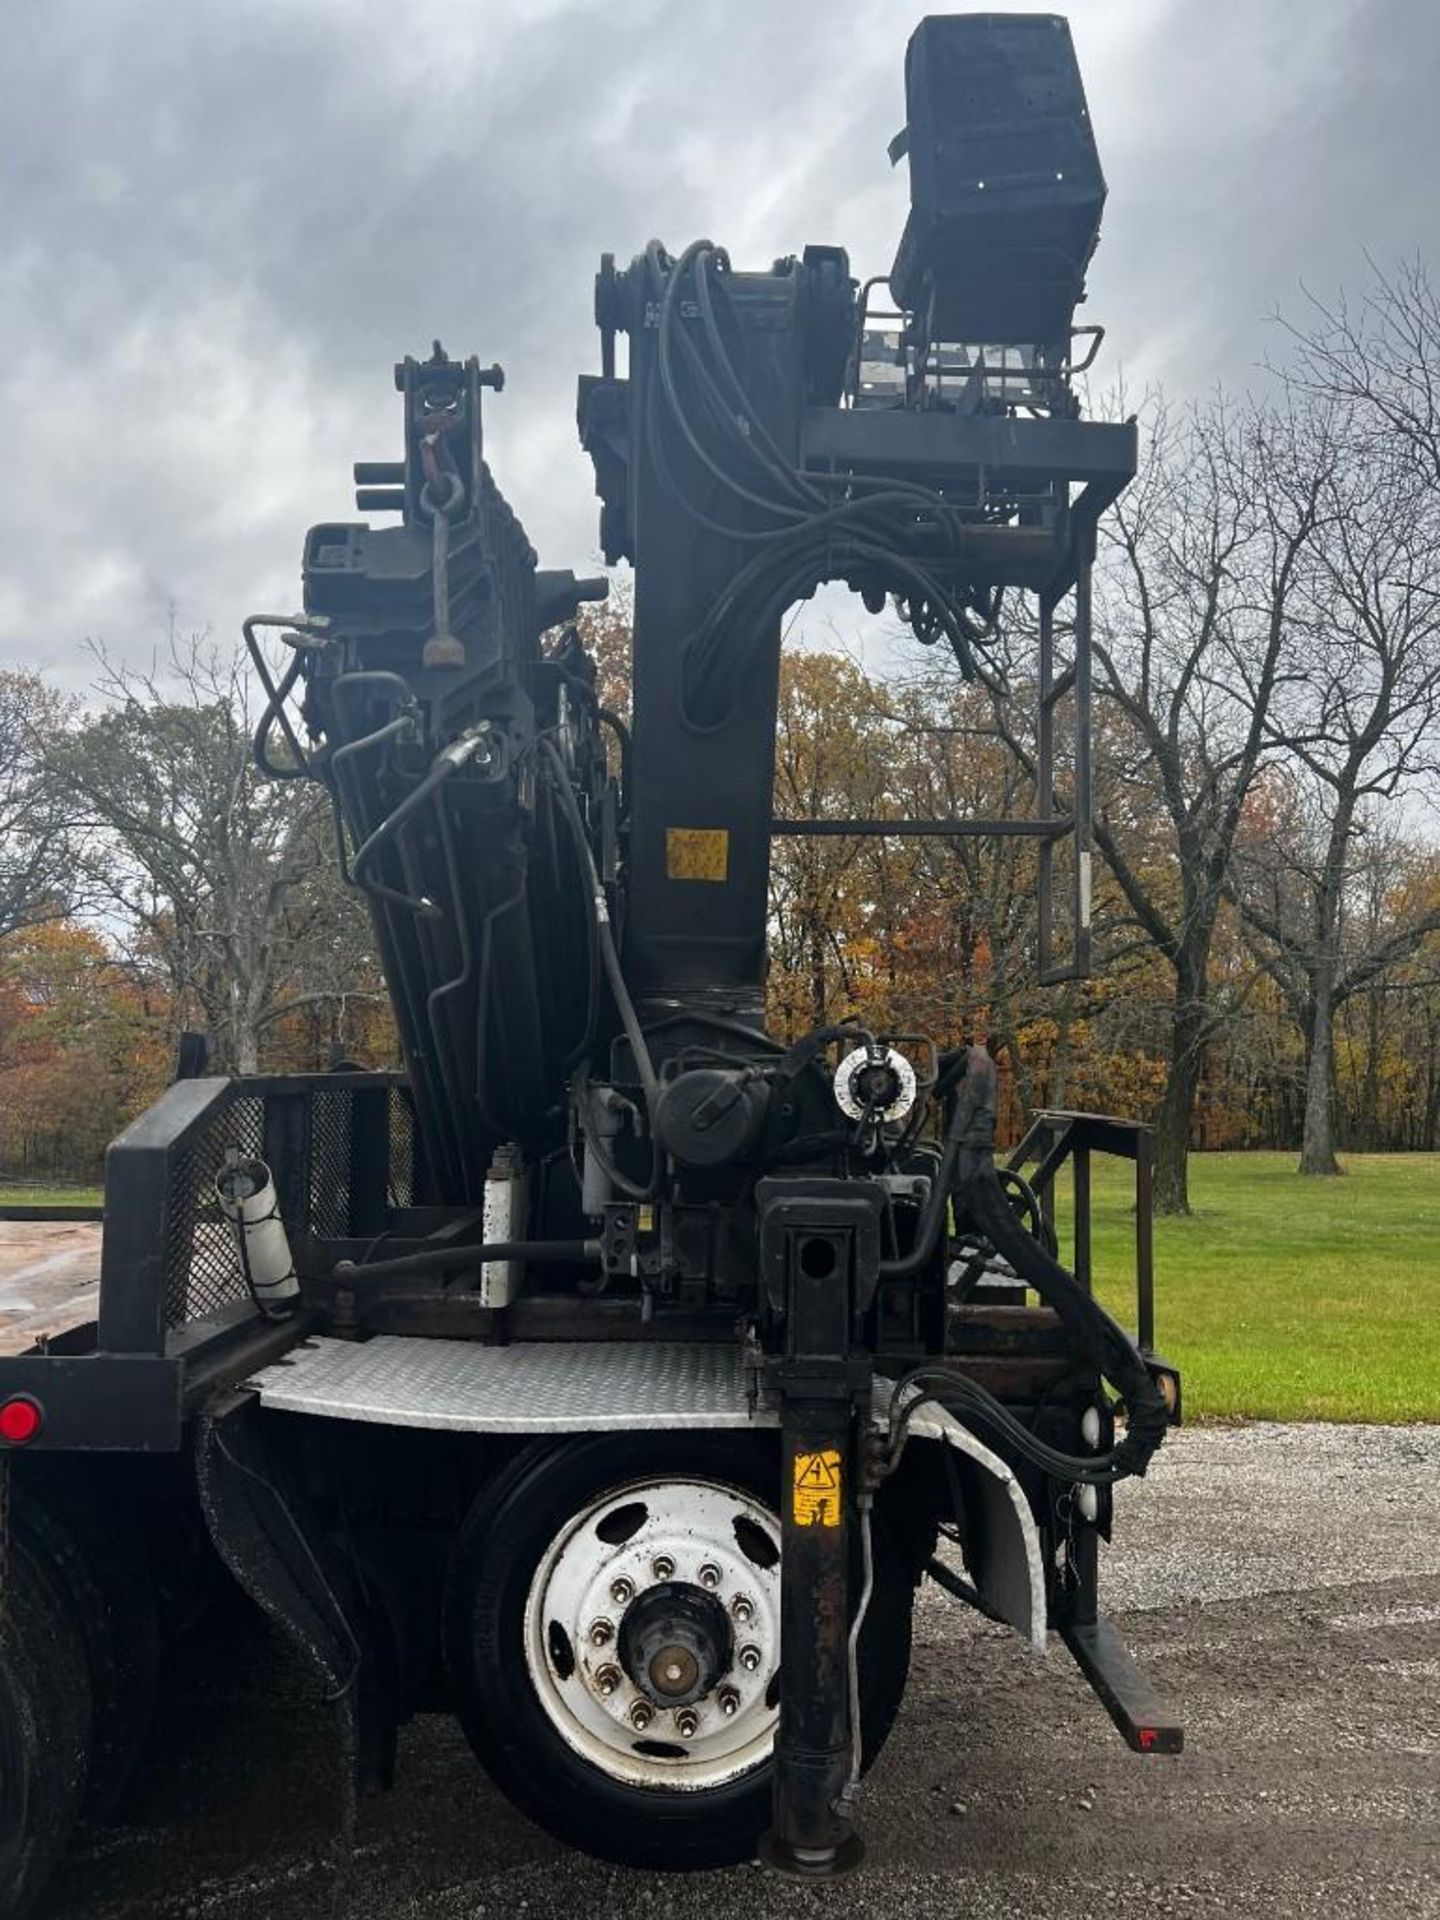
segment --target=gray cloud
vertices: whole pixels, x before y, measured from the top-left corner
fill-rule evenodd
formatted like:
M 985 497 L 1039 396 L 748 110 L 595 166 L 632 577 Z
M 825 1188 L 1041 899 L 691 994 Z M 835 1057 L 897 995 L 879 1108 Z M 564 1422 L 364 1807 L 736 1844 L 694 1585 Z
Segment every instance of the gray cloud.
M 586 564 L 595 549 L 590 475 L 573 437 L 574 375 L 596 364 L 589 284 L 602 249 L 627 257 L 656 232 L 674 246 L 706 231 L 746 264 L 820 240 L 847 243 L 861 272 L 887 267 L 904 213 L 905 177 L 888 169 L 883 144 L 903 120 L 901 55 L 918 10 L 854 0 L 449 0 L 308 0 L 10 0 L 0 100 L 5 209 L 1 263 L 0 655 L 82 683 L 86 634 L 133 656 L 149 650 L 173 601 L 183 622 L 230 630 L 250 606 L 294 603 L 299 536 L 312 520 L 350 514 L 349 461 L 396 451 L 391 361 L 433 338 L 505 363 L 510 385 L 488 410 L 490 452 L 500 478 L 549 564 Z M 1069 8 L 1112 192 L 1089 308 L 1110 327 L 1106 366 L 1181 389 L 1250 380 L 1267 347 L 1266 312 L 1362 273 L 1364 247 L 1383 260 L 1433 248 L 1440 7 L 1412 0 L 1075 0 Z

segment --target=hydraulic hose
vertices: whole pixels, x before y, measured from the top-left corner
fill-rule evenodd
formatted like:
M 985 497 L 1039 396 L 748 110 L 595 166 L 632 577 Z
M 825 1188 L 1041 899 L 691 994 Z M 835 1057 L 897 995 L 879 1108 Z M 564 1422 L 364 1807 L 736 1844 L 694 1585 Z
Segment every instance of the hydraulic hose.
M 572 833 L 589 889 L 593 907 L 602 963 L 636 1066 L 644 1094 L 648 1120 L 652 1125 L 659 1092 L 658 1078 L 620 964 L 607 901 L 565 766 L 552 740 L 542 737 L 537 743 L 550 764 L 561 808 Z
M 994 1162 L 995 1065 L 983 1048 L 970 1048 L 947 1128 L 940 1163 L 909 1253 L 879 1263 L 881 1279 L 913 1278 L 931 1262 L 939 1244 L 951 1196 L 989 1242 L 1056 1313 L 1081 1356 L 1115 1387 L 1126 1404 L 1126 1436 L 1114 1452 L 1114 1478 L 1129 1473 L 1142 1474 L 1170 1424 L 1165 1402 L 1134 1342 L 1048 1250 L 1027 1232 L 1015 1215 Z M 995 1425 L 994 1403 L 987 1394 L 971 1408 Z
M 375 1262 L 339 1261 L 333 1273 L 375 1279 L 404 1275 L 415 1271 L 460 1267 L 491 1262 L 512 1261 L 599 1264 L 602 1246 L 598 1240 L 547 1240 L 482 1243 L 416 1250 L 413 1254 Z
M 737 652 L 824 579 L 861 577 L 898 594 L 909 606 L 906 617 L 924 642 L 946 635 L 965 676 L 994 687 L 1000 683 L 982 657 L 999 608 L 975 583 L 966 548 L 977 517 L 929 487 L 889 477 L 807 473 L 782 450 L 742 382 L 722 322 L 734 319 L 727 285 L 729 258 L 707 241 L 698 241 L 672 261 L 656 241 L 647 249 L 646 268 L 656 311 L 655 373 L 645 393 L 643 431 L 658 476 L 698 524 L 727 540 L 759 547 L 686 642 L 681 704 L 688 727 L 703 734 L 723 723 L 733 699 Z M 690 467 L 697 464 L 745 519 L 744 526 L 713 518 L 673 470 L 667 439 Z M 827 492 L 837 484 L 846 496 L 836 502 Z
M 995 1118 L 995 1082 L 993 1062 L 983 1048 L 970 1048 L 965 1073 L 956 1095 L 941 1154 L 941 1159 L 910 1251 L 895 1258 L 880 1260 L 879 1271 L 881 1279 L 906 1279 L 915 1277 L 931 1262 L 940 1241 L 961 1152 L 966 1148 L 988 1152 L 993 1143 Z
M 405 896 L 367 876 L 366 870 L 382 847 L 392 840 L 402 827 L 424 807 L 444 783 L 478 753 L 486 750 L 486 738 L 478 731 L 463 735 L 440 751 L 425 776 L 372 832 L 356 852 L 352 864 L 354 880 L 367 891 L 388 899 L 413 911 L 434 916 L 439 910 L 434 903 L 425 898 Z
M 995 1248 L 1056 1313 L 1081 1352 L 1118 1391 L 1126 1406 L 1126 1435 L 1114 1452 L 1122 1472 L 1141 1475 L 1162 1441 L 1170 1420 L 1167 1406 L 1137 1347 L 1128 1335 L 1059 1262 L 1024 1229 L 1010 1206 L 992 1159 L 986 1154 L 961 1167 L 957 1195 L 974 1223 Z

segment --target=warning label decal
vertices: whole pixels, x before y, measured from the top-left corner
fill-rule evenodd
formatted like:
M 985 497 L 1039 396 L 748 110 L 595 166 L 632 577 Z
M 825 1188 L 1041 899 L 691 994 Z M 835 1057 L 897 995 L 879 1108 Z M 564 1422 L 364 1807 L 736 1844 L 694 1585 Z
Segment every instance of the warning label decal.
M 837 1450 L 828 1449 L 818 1452 L 797 1454 L 795 1458 L 792 1504 L 793 1518 L 797 1525 L 840 1526 L 842 1488 L 841 1457 Z
M 725 829 L 709 829 L 670 827 L 666 833 L 666 876 L 672 880 L 724 883 L 728 877 L 729 832 Z

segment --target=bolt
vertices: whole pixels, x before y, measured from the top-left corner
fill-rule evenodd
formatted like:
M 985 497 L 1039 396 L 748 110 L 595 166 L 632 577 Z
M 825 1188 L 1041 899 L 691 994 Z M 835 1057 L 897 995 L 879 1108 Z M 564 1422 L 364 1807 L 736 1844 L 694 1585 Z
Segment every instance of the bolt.
M 599 1669 L 595 1676 L 595 1685 L 598 1692 L 604 1697 L 608 1697 L 615 1693 L 620 1684 L 621 1676 L 619 1669 L 613 1665 L 605 1665 Z
M 727 1687 L 721 1690 L 718 1696 L 718 1701 L 722 1715 L 727 1718 L 733 1717 L 739 1709 L 741 1703 L 739 1694 L 735 1689 Z
M 677 1732 L 683 1737 L 688 1738 L 695 1735 L 699 1727 L 699 1715 L 692 1709 L 681 1709 L 676 1715 L 675 1720 Z
M 608 1618 L 600 1617 L 591 1624 L 588 1637 L 592 1645 L 598 1647 L 606 1645 L 613 1637 L 614 1625 Z
M 613 1581 L 610 1591 L 612 1599 L 616 1605 L 624 1606 L 634 1597 L 634 1582 L 623 1576 Z
M 670 1580 L 673 1576 L 675 1571 L 675 1561 L 669 1556 L 664 1554 L 656 1556 L 652 1563 L 652 1571 L 655 1579 L 662 1582 Z
M 720 1586 L 722 1579 L 722 1573 L 720 1567 L 713 1563 L 708 1562 L 701 1565 L 698 1572 L 699 1581 L 702 1587 L 712 1590 Z
M 753 1673 L 759 1670 L 762 1663 L 762 1655 L 760 1649 L 752 1644 L 747 1644 L 740 1649 L 738 1657 L 740 1666 L 748 1673 Z
M 753 1603 L 750 1598 L 744 1595 L 737 1595 L 731 1604 L 731 1611 L 736 1621 L 745 1625 L 753 1619 L 755 1610 Z
M 632 1706 L 630 1712 L 630 1719 L 632 1724 L 637 1731 L 644 1731 L 650 1724 L 654 1716 L 652 1707 L 646 1702 L 638 1699 Z

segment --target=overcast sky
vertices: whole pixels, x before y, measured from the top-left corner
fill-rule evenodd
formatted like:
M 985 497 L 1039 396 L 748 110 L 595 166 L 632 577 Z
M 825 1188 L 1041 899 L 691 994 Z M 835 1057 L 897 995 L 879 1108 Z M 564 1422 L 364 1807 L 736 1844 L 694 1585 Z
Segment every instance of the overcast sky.
M 0 656 L 83 686 L 87 635 L 134 659 L 148 656 L 173 603 L 183 624 L 232 631 L 246 610 L 297 605 L 299 541 L 311 521 L 353 516 L 349 462 L 399 452 L 392 362 L 432 341 L 505 364 L 506 392 L 487 399 L 487 453 L 547 565 L 587 567 L 595 558 L 595 502 L 573 426 L 575 374 L 597 366 L 590 288 L 603 249 L 625 260 L 656 234 L 675 250 L 702 233 L 726 244 L 740 267 L 821 242 L 845 244 L 862 276 L 888 268 L 904 216 L 906 169 L 890 170 L 884 145 L 903 122 L 902 51 L 922 8 L 870 0 L 48 0 L 5 0 L 0 48 Z M 1365 248 L 1381 262 L 1438 251 L 1440 0 L 1071 0 L 1070 15 L 1111 194 L 1085 311 L 1109 329 L 1101 370 L 1179 390 L 1256 381 L 1273 308 L 1363 277 Z

